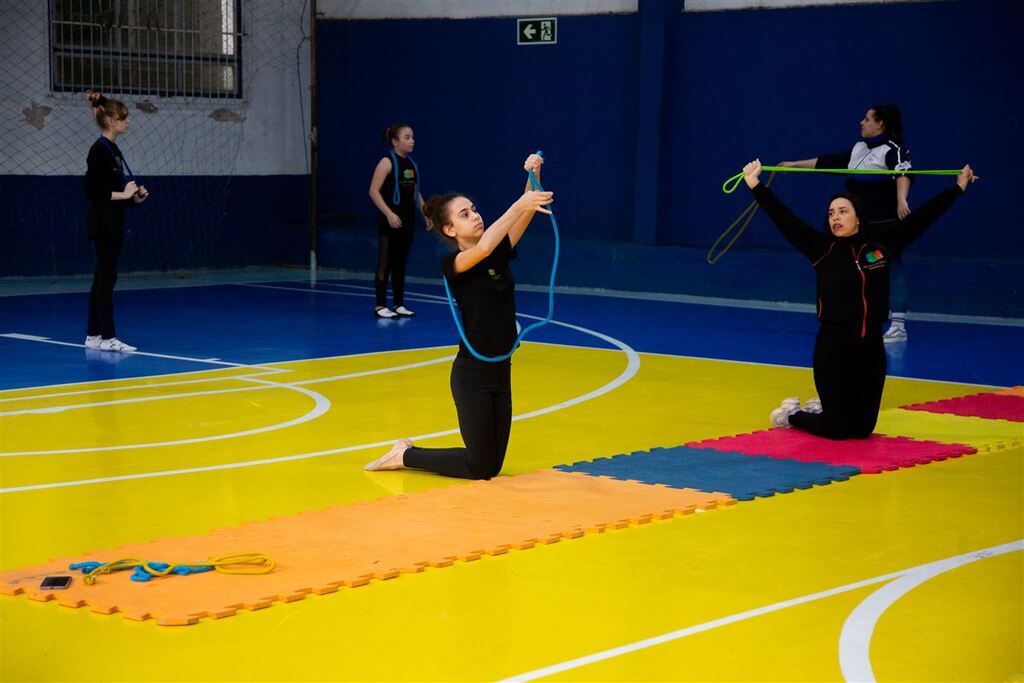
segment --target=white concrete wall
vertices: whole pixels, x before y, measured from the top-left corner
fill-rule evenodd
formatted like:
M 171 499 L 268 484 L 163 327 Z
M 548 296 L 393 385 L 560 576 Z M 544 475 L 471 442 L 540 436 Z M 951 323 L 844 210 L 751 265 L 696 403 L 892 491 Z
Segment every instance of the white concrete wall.
M 517 16 L 522 17 L 622 13 L 632 13 L 637 11 L 637 0 L 317 0 L 318 17 L 326 19 L 351 20 L 428 18 L 451 18 L 456 19 Z
M 248 175 L 304 174 L 308 172 L 309 78 L 308 6 L 298 0 L 244 0 L 243 9 L 242 69 L 244 98 L 240 100 L 203 100 L 188 102 L 152 96 L 105 94 L 125 102 L 131 113 L 131 129 L 119 142 L 132 169 L 139 175 Z M 0 0 L 0 174 L 35 175 L 76 175 L 84 172 L 86 152 L 99 133 L 83 94 L 50 92 L 47 0 Z M 217 121 L 210 114 L 222 108 L 238 115 L 241 121 Z M 143 98 L 157 106 L 157 113 L 146 114 L 135 106 Z
M 870 4 L 905 2 L 926 2 L 934 0 L 685 0 L 685 11 L 717 11 L 751 9 L 771 9 L 833 5 Z

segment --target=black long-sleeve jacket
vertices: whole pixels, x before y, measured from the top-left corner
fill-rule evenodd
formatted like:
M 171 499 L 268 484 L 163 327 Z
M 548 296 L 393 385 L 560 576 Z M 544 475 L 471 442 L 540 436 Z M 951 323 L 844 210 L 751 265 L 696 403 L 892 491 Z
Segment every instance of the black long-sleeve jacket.
M 757 201 L 785 238 L 812 262 L 817 278 L 817 315 L 823 329 L 854 337 L 863 338 L 881 334 L 881 327 L 889 314 L 890 261 L 926 231 L 954 202 L 963 193 L 958 185 L 942 191 L 898 223 L 872 224 L 862 220 L 858 233 L 848 237 L 835 237 L 830 230 L 823 232 L 813 228 L 794 214 L 769 188 L 759 183 L 752 191 Z
M 110 142 L 110 149 L 98 139 L 89 150 L 83 187 L 86 198 L 90 201 L 87 220 L 89 238 L 121 239 L 123 235 L 124 218 L 123 209 L 127 206 L 132 208 L 136 204 L 132 199 L 124 200 L 111 200 L 111 192 L 123 192 L 125 184 L 123 156 L 116 144 Z

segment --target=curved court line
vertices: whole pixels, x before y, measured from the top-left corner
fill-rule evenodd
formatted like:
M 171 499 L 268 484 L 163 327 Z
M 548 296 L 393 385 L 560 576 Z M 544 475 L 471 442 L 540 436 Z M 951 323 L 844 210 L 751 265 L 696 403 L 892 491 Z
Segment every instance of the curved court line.
M 839 657 L 841 670 L 845 680 L 869 683 L 876 681 L 870 660 L 870 643 L 877 623 L 883 613 L 899 599 L 918 586 L 943 573 L 976 561 L 1024 549 L 1024 539 L 999 546 L 942 560 L 915 568 L 897 579 L 878 589 L 856 607 L 844 623 L 839 640 Z
M 624 342 L 598 332 L 567 323 L 550 320 L 549 324 L 561 326 L 588 334 L 603 340 L 624 352 L 627 357 L 627 366 L 619 376 L 610 382 L 590 392 L 555 405 L 539 409 L 513 417 L 513 421 L 530 418 L 556 411 L 585 402 L 614 390 L 627 382 L 636 375 L 640 367 L 640 358 L 638 353 Z M 542 321 L 541 317 L 523 314 L 516 314 L 523 317 Z
M 81 448 L 10 452 L 0 453 L 0 457 L 33 456 L 58 454 L 117 451 L 132 449 L 149 448 L 215 441 L 274 431 L 305 423 L 318 418 L 329 410 L 331 402 L 321 394 L 307 389 L 252 378 L 251 381 L 268 384 L 267 388 L 287 388 L 308 396 L 314 400 L 314 407 L 304 415 L 288 421 L 244 431 L 168 441 Z M 0 489 L 4 493 L 7 489 Z
M 0 488 L 0 494 L 95 484 L 111 482 L 216 471 L 281 463 L 392 445 L 395 439 L 306 453 L 215 465 L 131 474 L 82 480 L 76 480 Z M 544 408 L 511 418 L 513 421 L 554 411 L 592 399 L 616 389 L 634 376 L 639 369 L 639 354 L 625 343 L 593 330 L 551 320 L 551 324 L 561 325 L 606 340 L 625 352 L 628 358 L 627 367 L 618 377 L 598 389 L 548 408 Z M 411 440 L 420 440 L 460 433 L 459 428 L 412 436 Z
M 121 384 L 117 386 L 105 386 L 112 383 L 134 380 L 160 379 L 176 376 L 172 373 L 163 373 L 152 375 L 141 375 L 125 378 L 115 378 L 87 381 L 91 385 L 104 385 L 99 388 L 48 394 L 36 394 L 13 397 L 2 397 L 4 402 L 114 391 L 125 389 L 136 389 L 246 378 L 286 373 L 292 371 L 285 368 L 244 364 L 232 364 L 240 369 L 251 368 L 258 371 L 237 375 L 226 375 L 201 379 L 137 384 Z M 406 352 L 410 349 L 391 349 L 378 351 L 299 359 L 292 361 L 277 361 L 283 363 L 303 362 L 311 360 L 332 360 L 341 358 L 346 359 Z M 71 386 L 79 386 L 84 382 L 74 382 L 9 389 L 0 389 L 0 396 L 5 392 L 26 391 L 32 389 L 42 389 Z M 431 347 L 419 347 L 414 350 L 423 351 L 452 348 L 450 344 Z M 208 361 L 186 357 L 176 357 L 182 359 L 199 363 Z M 64 342 L 51 342 L 68 346 L 81 348 L 81 345 Z M 188 370 L 185 374 L 208 372 L 205 370 Z M 37 341 L 44 338 L 36 338 L 31 341 Z
M 280 369 L 273 371 L 268 371 L 238 375 L 229 375 L 189 380 L 136 384 L 128 384 L 45 394 L 32 394 L 2 399 L 5 404 L 10 402 L 53 398 L 134 390 L 207 383 L 231 380 L 237 380 L 283 373 L 288 370 Z M 121 378 L 113 380 L 97 380 L 101 382 L 118 381 L 125 381 L 129 379 L 145 379 L 143 378 Z M 164 377 L 168 375 L 147 376 L 150 377 Z M 74 384 L 82 385 L 82 381 Z M 34 389 L 44 387 L 28 387 Z M 54 385 L 58 386 L 69 386 L 67 385 Z M 2 415 L 11 413 L 0 413 Z
M 2 412 L 0 412 L 0 417 L 35 414 L 54 414 L 68 411 L 138 403 L 196 397 L 238 392 L 265 391 L 275 386 L 288 387 L 288 383 L 274 383 L 270 386 L 237 387 L 204 391 L 199 391 L 120 399 L 77 404 L 59 405 Z M 48 453 L 53 451 L 29 451 L 31 452 L 12 453 L 0 452 L 0 457 L 41 453 Z M 231 378 L 240 381 L 257 381 L 247 377 L 245 378 Z
M 763 615 L 876 584 L 890 581 L 918 571 L 930 566 L 971 556 L 984 556 L 1021 549 L 1024 544 L 1023 539 L 1012 543 L 1002 545 L 928 564 L 910 568 L 792 599 L 757 608 L 603 651 L 570 660 L 503 679 L 497 683 L 507 683 L 529 681 L 563 672 L 679 639 Z
M 50 414 L 74 410 L 125 404 L 137 403 L 260 390 L 277 387 L 288 388 L 401 371 L 447 362 L 454 359 L 455 355 L 447 355 L 436 359 L 398 366 L 389 367 L 293 382 L 270 382 L 258 379 L 258 375 L 245 375 L 205 380 L 194 380 L 188 383 L 203 381 L 223 381 L 228 380 L 258 382 L 269 386 L 245 387 L 235 387 L 223 389 L 131 398 L 67 405 L 50 406 L 37 408 L 0 412 L 0 417 L 29 414 Z M 10 453 L 0 452 L 0 457 L 15 455 L 26 455 L 68 451 L 26 451 L 28 452 Z M 127 389 L 142 389 L 169 386 L 176 383 L 153 385 L 138 385 Z M 102 391 L 112 391 L 117 389 L 105 389 Z M 48 394 L 39 398 L 49 398 Z M 73 393 L 90 393 L 86 391 Z

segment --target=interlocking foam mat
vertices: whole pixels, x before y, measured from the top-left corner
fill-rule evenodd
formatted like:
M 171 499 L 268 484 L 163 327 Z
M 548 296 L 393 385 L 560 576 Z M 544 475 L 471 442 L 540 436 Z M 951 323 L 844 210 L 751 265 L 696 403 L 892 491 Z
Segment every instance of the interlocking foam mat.
M 897 435 L 924 440 L 930 440 L 945 443 L 970 445 L 979 452 L 984 452 L 1020 446 L 1024 437 L 1024 427 L 1015 422 L 924 411 L 912 411 L 900 409 L 890 409 L 881 412 L 876 432 L 885 435 Z
M 583 535 L 735 503 L 728 495 L 546 470 L 300 513 L 213 531 L 206 535 L 163 539 L 65 558 L 0 574 L 0 593 L 44 601 L 53 599 L 68 607 L 85 607 L 103 614 L 119 612 L 131 620 L 152 619 L 162 625 L 192 625 L 202 617 L 219 618 L 270 606 L 275 601 L 288 602 L 302 599 L 310 593 L 323 594 L 432 567 L 445 567 L 457 560 L 468 561 Z M 170 562 L 195 562 L 219 555 L 260 551 L 277 561 L 273 574 L 244 576 L 212 572 L 155 579 L 147 583 L 131 582 L 126 572 L 100 576 L 91 587 L 77 577 L 66 591 L 42 591 L 37 588 L 43 575 L 68 574 L 69 563 L 85 560 L 110 561 L 125 558 Z
M 989 419 L 997 419 L 1018 422 L 1024 422 L 1024 395 L 996 393 L 981 393 L 973 395 L 902 406 L 905 410 L 920 411 L 978 417 Z
M 961 444 L 952 444 L 875 434 L 864 440 L 836 441 L 820 438 L 792 428 L 777 428 L 752 433 L 688 443 L 688 447 L 703 448 L 811 462 L 818 462 L 857 467 L 864 473 L 875 473 L 926 463 L 976 452 L 975 448 Z
M 808 462 L 681 446 L 672 448 L 659 448 L 559 466 L 555 469 L 646 483 L 723 492 L 738 500 L 747 500 L 844 480 L 860 472 L 857 467 L 832 465 L 820 462 Z

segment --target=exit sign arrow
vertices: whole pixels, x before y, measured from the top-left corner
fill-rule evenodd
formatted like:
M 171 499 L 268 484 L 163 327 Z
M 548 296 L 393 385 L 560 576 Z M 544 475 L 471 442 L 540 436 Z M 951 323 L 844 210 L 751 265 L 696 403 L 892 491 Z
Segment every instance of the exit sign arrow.
M 517 19 L 517 45 L 548 45 L 557 43 L 557 19 L 553 17 L 546 18 L 535 18 Z

